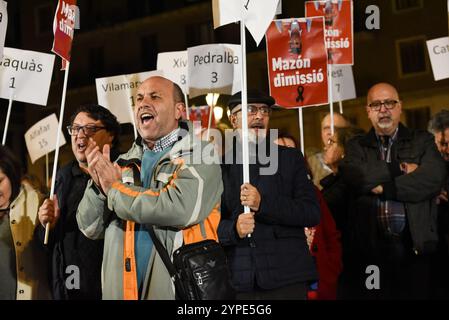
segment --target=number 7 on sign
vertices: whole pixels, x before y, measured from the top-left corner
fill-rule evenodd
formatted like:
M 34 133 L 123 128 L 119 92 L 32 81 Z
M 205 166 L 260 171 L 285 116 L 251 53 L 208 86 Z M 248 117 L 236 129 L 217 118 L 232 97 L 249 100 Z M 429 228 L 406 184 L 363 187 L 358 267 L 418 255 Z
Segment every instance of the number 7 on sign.
M 247 1 L 245 5 L 244 6 L 246 10 L 250 10 L 249 9 L 248 7 L 251 0 L 245 0 Z

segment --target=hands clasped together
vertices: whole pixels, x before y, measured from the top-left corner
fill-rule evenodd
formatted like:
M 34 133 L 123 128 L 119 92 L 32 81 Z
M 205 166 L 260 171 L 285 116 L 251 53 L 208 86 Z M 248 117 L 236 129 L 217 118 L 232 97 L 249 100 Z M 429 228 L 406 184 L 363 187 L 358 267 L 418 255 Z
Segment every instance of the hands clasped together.
M 107 144 L 104 145 L 103 150 L 100 151 L 100 149 L 92 138 L 89 138 L 89 143 L 86 149 L 85 153 L 88 165 L 88 171 L 92 179 L 97 186 L 101 188 L 104 194 L 106 195 L 114 182 L 121 180 L 121 170 L 118 164 L 110 162 L 110 146 Z

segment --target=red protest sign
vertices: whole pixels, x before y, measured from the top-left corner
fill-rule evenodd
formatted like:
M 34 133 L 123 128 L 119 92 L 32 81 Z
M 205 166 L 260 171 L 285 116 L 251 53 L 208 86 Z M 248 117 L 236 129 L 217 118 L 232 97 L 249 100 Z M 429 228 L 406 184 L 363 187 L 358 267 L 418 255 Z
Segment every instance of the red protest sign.
M 74 36 L 75 24 L 79 11 L 76 5 L 76 0 L 59 0 L 55 16 L 53 25 L 54 35 L 54 40 L 52 50 L 57 55 L 70 63 L 72 41 Z M 64 62 L 63 67 L 64 69 Z
M 189 108 L 189 117 L 190 121 L 194 122 L 196 121 L 201 122 L 201 127 L 203 128 L 207 128 L 208 126 L 210 111 L 211 108 L 208 106 L 195 106 L 197 107 L 193 107 Z M 214 115 L 212 115 L 211 126 L 213 129 L 215 126 L 215 122 Z M 183 115 L 184 120 L 186 117 L 186 115 Z
M 353 28 L 353 7 L 352 0 L 329 0 L 327 1 L 309 1 L 305 2 L 305 7 L 306 17 L 323 16 L 325 17 L 325 36 L 326 46 L 328 50 L 328 54 L 329 64 L 342 65 L 354 65 Z
M 296 107 L 303 107 L 328 103 L 327 55 L 324 40 L 324 18 L 320 17 L 310 18 L 292 19 L 274 20 L 268 29 L 266 34 L 270 92 L 278 105 L 289 108 Z

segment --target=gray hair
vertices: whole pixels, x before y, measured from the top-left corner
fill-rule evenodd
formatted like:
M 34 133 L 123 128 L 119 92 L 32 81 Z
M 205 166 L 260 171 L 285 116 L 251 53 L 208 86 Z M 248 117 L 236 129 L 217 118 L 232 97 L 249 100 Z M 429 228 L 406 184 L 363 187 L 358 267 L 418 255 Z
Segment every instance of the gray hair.
M 448 109 L 444 109 L 439 112 L 435 114 L 429 122 L 428 128 L 428 132 L 429 131 L 434 134 L 439 132 L 443 132 L 447 129 L 449 128 L 449 111 Z

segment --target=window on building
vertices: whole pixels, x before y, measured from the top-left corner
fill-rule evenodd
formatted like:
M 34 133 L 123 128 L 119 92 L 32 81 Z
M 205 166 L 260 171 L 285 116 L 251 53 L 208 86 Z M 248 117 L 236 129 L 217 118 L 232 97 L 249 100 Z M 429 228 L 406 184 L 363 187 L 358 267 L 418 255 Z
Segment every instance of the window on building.
M 104 48 L 102 47 L 94 47 L 89 49 L 89 53 L 88 62 L 89 70 L 88 70 L 90 79 L 91 78 L 96 78 L 102 75 L 104 71 L 104 58 L 105 60 L 104 52 Z
M 428 72 L 428 67 L 426 57 L 426 52 L 425 37 L 415 37 L 417 38 L 406 39 L 397 41 L 397 45 L 399 65 L 399 73 L 400 77 L 404 77 L 416 75 L 421 74 Z
M 155 70 L 156 68 L 157 63 L 158 45 L 157 36 L 154 34 L 150 34 L 152 35 L 147 35 L 142 37 L 141 42 L 141 55 L 142 67 L 146 70 Z
M 197 24 L 193 24 L 186 27 L 186 46 L 189 47 L 204 44 L 212 43 L 214 39 L 214 35 L 212 23 L 211 21 L 201 23 Z
M 401 12 L 410 10 L 419 9 L 423 8 L 423 1 L 421 0 L 394 0 L 393 3 L 393 8 L 394 12 Z
M 409 128 L 427 130 L 429 121 L 430 119 L 430 108 L 428 107 L 418 107 L 420 108 L 407 109 L 405 110 L 406 122 L 406 123 Z
M 52 34 L 53 32 L 53 21 L 55 12 L 55 8 L 54 8 L 52 3 L 46 3 L 35 8 L 35 28 L 37 36 Z

